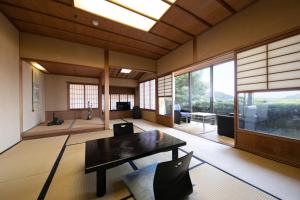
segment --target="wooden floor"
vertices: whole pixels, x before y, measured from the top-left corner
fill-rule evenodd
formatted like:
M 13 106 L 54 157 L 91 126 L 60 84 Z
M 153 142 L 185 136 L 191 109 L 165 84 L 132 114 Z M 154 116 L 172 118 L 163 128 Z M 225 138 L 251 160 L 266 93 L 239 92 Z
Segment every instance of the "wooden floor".
M 186 141 L 187 145 L 179 150 L 179 157 L 191 151 L 195 151 L 190 166 L 190 174 L 195 190 L 189 199 L 250 199 L 299 199 L 300 193 L 300 169 L 288 166 L 241 151 L 235 149 L 228 146 L 216 143 L 175 129 L 169 128 L 143 120 L 123 119 L 134 123 L 136 133 L 146 130 L 157 129 Z M 44 195 L 45 199 L 96 199 L 96 178 L 94 173 L 84 175 L 84 163 L 85 141 L 100 138 L 113 136 L 112 130 L 93 132 L 64 136 L 30 140 L 23 141 L 0 156 L 0 199 L 37 199 L 41 192 L 53 166 L 60 153 L 59 161 L 47 191 Z M 133 199 L 129 191 L 121 180 L 122 176 L 134 171 L 133 167 L 127 163 L 107 171 L 107 194 L 100 199 Z M 171 152 L 165 152 L 133 161 L 138 168 L 142 168 L 154 162 L 171 160 Z M 115 123 L 125 122 L 121 120 L 110 120 L 110 128 Z

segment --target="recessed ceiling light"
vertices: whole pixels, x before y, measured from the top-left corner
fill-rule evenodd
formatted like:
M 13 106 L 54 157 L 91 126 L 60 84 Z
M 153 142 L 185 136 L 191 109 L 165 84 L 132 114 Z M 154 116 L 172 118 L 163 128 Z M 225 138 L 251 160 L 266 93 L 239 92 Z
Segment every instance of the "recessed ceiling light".
M 122 68 L 120 73 L 126 73 L 127 74 L 131 72 L 133 70 L 129 69 Z
M 99 26 L 99 21 L 97 20 L 92 20 L 92 24 L 95 26 Z
M 142 14 L 155 19 L 157 20 L 160 19 L 163 14 L 167 11 L 170 6 L 169 4 L 161 0 L 107 0 L 109 1 L 118 4 Z
M 141 15 L 112 3 L 105 0 L 74 0 L 74 5 L 75 7 L 92 13 L 112 20 L 120 23 L 128 25 L 132 27 L 146 31 L 148 31 L 153 27 L 156 22 L 156 21 Z
M 43 66 L 36 62 L 31 62 L 32 67 L 33 66 L 39 70 L 46 72 L 48 72 Z

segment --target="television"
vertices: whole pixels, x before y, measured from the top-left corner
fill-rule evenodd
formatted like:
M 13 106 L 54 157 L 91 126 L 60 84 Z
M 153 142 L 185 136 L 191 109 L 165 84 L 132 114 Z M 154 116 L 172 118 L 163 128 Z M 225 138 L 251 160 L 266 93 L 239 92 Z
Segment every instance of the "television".
M 131 104 L 130 106 L 130 102 L 117 102 L 116 105 L 118 111 L 121 111 L 130 110 Z

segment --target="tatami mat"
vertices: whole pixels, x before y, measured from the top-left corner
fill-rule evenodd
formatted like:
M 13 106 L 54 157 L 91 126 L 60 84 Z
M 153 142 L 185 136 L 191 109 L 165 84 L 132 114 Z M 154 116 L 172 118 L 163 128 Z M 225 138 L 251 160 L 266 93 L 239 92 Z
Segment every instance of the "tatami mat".
M 38 134 L 39 135 L 43 133 L 46 134 L 54 132 L 64 131 L 68 131 L 72 124 L 74 120 L 65 120 L 63 124 L 62 125 L 58 125 L 48 126 L 47 123 L 43 123 L 23 133 L 23 134 L 27 136 L 36 135 Z
M 90 120 L 82 119 L 76 119 L 72 127 L 72 129 L 87 128 L 102 128 L 104 125 L 103 120 L 99 118 L 94 118 Z
M 61 160 L 51 184 L 45 199 L 62 200 L 74 200 L 97 199 L 96 194 L 96 173 L 85 174 L 84 169 L 85 145 L 84 143 L 66 147 L 65 152 Z M 123 182 L 121 181 L 121 177 L 126 174 L 131 173 L 133 170 L 129 164 L 126 163 L 118 167 L 107 170 L 107 192 L 105 196 L 98 199 L 112 199 L 110 200 L 120 199 L 129 196 L 130 194 Z
M 187 145 L 181 148 L 187 151 L 194 151 L 194 155 L 195 155 L 203 160 L 216 166 L 231 174 L 244 180 L 280 198 L 285 199 L 298 200 L 300 195 L 300 169 L 257 156 L 253 154 L 211 141 L 195 136 L 186 133 L 175 129 L 166 127 L 158 124 L 140 119 L 135 119 L 125 118 L 126 121 L 134 122 L 135 125 L 146 130 L 158 129 L 164 132 L 181 139 L 187 142 Z
M 31 140 L 26 140 L 21 142 L 0 156 L 0 199 L 36 199 L 38 196 L 59 154 L 68 136 L 58 136 L 60 137 L 55 137 Z
M 195 184 L 194 188 L 194 192 L 191 194 L 189 199 L 198 200 L 202 199 L 209 200 L 217 200 L 215 199 L 222 200 L 267 200 L 276 199 L 271 196 L 259 190 L 254 187 L 239 180 L 219 170 L 218 169 L 207 164 L 202 164 L 202 165 L 190 171 L 191 180 L 193 184 Z

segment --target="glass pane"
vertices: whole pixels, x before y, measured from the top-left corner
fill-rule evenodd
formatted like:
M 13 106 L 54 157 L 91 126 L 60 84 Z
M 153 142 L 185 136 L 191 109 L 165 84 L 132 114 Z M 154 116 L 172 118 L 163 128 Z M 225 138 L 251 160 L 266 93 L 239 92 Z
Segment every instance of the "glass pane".
M 151 103 L 150 108 L 151 109 L 155 110 L 156 108 L 156 102 L 155 104 L 156 100 L 155 102 L 156 97 L 155 92 L 156 91 L 155 84 L 155 80 L 151 80 L 150 84 L 151 88 L 151 89 L 150 93 L 151 91 L 151 95 L 150 102 L 151 100 L 150 105 Z
M 218 114 L 224 114 L 233 113 L 234 111 L 234 61 L 224 63 L 220 64 L 213 67 L 213 74 L 214 76 L 213 83 L 214 95 L 213 93 L 214 99 L 214 112 Z
M 210 68 L 206 68 L 191 73 L 192 85 L 191 84 L 192 90 L 192 111 L 195 112 L 210 112 Z
M 240 93 L 238 97 L 239 109 L 238 108 L 239 116 L 239 128 L 262 133 L 272 135 L 296 139 L 300 139 L 300 90 L 296 91 L 280 91 L 266 92 L 244 93 Z
M 159 100 L 159 114 L 161 115 L 165 115 L 170 116 L 172 113 L 172 97 L 160 97 Z
M 92 108 L 98 108 L 98 85 L 85 85 L 85 105 L 86 103 L 85 107 L 88 108 L 90 106 Z
M 70 109 L 83 109 L 84 107 L 84 85 L 78 84 L 70 84 L 69 87 L 69 95 Z
M 175 77 L 175 104 L 176 104 L 178 108 L 180 104 L 180 108 L 184 110 L 189 110 L 189 76 L 187 72 L 186 74 L 185 74 Z
M 110 100 L 111 103 L 110 104 L 111 108 L 109 109 L 114 110 L 116 110 L 116 103 L 119 102 L 119 94 L 112 94 L 110 95 L 111 101 Z
M 140 108 L 144 108 L 144 83 L 140 83 L 140 87 L 139 91 L 140 95 Z
M 134 105 L 134 95 L 128 95 L 128 102 L 130 102 L 131 109 L 133 109 Z
M 145 85 L 144 95 L 144 99 L 145 109 L 150 109 L 150 82 L 148 81 L 144 83 Z
M 120 94 L 120 102 L 128 102 L 127 95 L 128 94 Z

